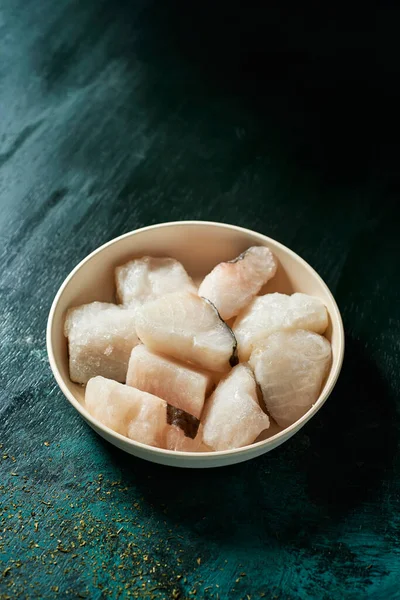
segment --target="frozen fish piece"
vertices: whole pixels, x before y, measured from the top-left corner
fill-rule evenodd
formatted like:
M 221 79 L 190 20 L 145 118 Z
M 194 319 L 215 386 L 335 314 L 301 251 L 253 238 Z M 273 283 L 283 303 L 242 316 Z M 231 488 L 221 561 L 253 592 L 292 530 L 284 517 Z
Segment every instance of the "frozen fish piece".
M 64 329 L 65 336 L 68 337 L 70 378 L 75 382 L 85 384 L 91 378 L 99 375 L 125 383 L 129 359 L 132 348 L 139 343 L 136 332 L 134 311 L 124 309 L 114 304 L 98 302 L 94 302 L 70 309 L 67 314 Z
M 174 359 L 153 352 L 142 344 L 137 346 L 132 350 L 127 373 L 127 384 L 165 399 L 169 404 L 200 418 L 205 399 L 212 390 L 213 382 L 209 373 L 180 363 Z
M 238 344 L 239 357 L 242 362 L 248 360 L 253 349 L 269 335 L 275 331 L 297 329 L 304 329 L 323 334 L 328 325 L 328 312 L 322 301 L 318 298 L 301 293 L 295 293 L 291 295 L 272 293 L 255 298 L 243 312 L 236 318 L 233 328 Z
M 238 364 L 225 379 L 221 381 L 212 395 L 206 403 L 202 419 L 203 429 L 203 440 L 205 444 L 214 450 L 225 450 L 242 447 L 252 443 L 258 437 L 261 432 L 269 427 L 269 418 L 260 407 L 257 400 L 256 382 L 253 374 L 248 365 Z
M 172 258 L 158 258 L 147 256 L 134 259 L 127 263 L 116 268 L 115 273 L 117 296 L 118 301 L 125 306 L 135 308 L 149 301 L 154 300 L 166 294 L 178 291 L 189 291 L 196 293 L 197 289 L 192 280 L 180 262 Z
M 136 327 L 137 333 L 142 342 L 153 351 L 165 354 L 186 362 L 193 363 L 205 369 L 220 372 L 227 372 L 236 361 L 236 340 L 232 331 L 220 317 L 214 306 L 208 301 L 190 292 L 180 292 L 173 294 L 169 294 L 152 302 L 147 303 L 136 311 Z
M 295 422 L 308 411 L 318 398 L 323 383 L 328 373 L 331 362 L 331 345 L 327 339 L 315 333 L 303 330 L 274 332 L 253 351 L 250 360 L 257 381 L 261 388 L 266 407 L 271 415 L 280 426 L 287 427 Z
M 86 387 L 85 398 L 86 406 L 91 415 L 103 424 L 120 434 L 139 442 L 153 446 L 162 447 L 164 438 L 167 420 L 167 405 L 165 401 L 155 396 L 109 379 L 98 376 L 90 379 Z
M 205 278 L 201 284 L 197 294 L 208 299 L 214 304 L 223 320 L 227 320 L 239 314 L 267 282 L 276 274 L 277 262 L 269 247 L 255 246 L 250 248 L 233 260 L 218 264 Z
M 178 451 L 192 452 L 205 451 L 202 436 L 202 427 L 200 426 L 194 438 L 187 436 L 179 426 L 175 425 L 168 425 L 166 432 L 164 446 L 166 449 Z

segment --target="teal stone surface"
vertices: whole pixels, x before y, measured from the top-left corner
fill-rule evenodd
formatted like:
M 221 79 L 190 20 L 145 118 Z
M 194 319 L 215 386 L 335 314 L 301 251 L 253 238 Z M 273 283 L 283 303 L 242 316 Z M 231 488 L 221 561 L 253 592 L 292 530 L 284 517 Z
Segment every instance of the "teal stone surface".
M 399 8 L 384 2 L 357 10 L 337 4 L 289 9 L 281 3 L 267 3 L 262 10 L 248 3 L 123 0 L 2 0 L 0 7 L 0 599 L 109 598 L 248 600 L 318 600 L 355 599 L 392 600 L 400 598 L 400 459 L 399 455 L 400 325 L 399 96 Z M 329 284 L 343 314 L 347 343 L 344 367 L 335 391 L 318 415 L 285 445 L 253 461 L 224 469 L 193 471 L 162 467 L 130 457 L 104 442 L 83 422 L 58 389 L 48 365 L 45 344 L 45 325 L 53 296 L 70 270 L 93 249 L 118 235 L 149 224 L 182 219 L 218 220 L 251 228 L 283 242 L 306 259 Z

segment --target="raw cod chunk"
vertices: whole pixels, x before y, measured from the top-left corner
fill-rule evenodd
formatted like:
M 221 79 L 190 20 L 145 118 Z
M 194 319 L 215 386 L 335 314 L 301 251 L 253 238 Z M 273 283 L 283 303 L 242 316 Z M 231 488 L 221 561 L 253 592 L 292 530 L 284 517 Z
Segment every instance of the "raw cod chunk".
M 276 259 L 268 247 L 256 246 L 250 248 L 235 259 L 231 261 L 220 263 L 207 275 L 201 284 L 197 294 L 208 299 L 214 304 L 223 319 L 227 320 L 237 315 L 253 298 L 268 281 L 275 275 L 277 267 Z
M 213 384 L 210 374 L 182 364 L 175 360 L 151 351 L 141 344 L 137 346 L 132 350 L 127 373 L 127 384 L 162 398 L 171 405 L 199 418 L 201 414 L 205 400 L 212 388 Z
M 212 395 L 206 403 L 202 419 L 203 429 L 203 442 L 213 450 L 225 450 L 242 447 L 252 443 L 262 431 L 269 427 L 269 418 L 258 405 L 256 383 L 253 373 L 247 365 L 238 364 L 225 379 L 221 381 Z
M 143 306 L 136 312 L 136 328 L 138 336 L 145 345 L 152 350 L 199 366 L 205 369 L 225 373 L 236 360 L 236 340 L 232 331 L 220 317 L 214 306 L 208 301 L 190 292 L 179 292 L 174 294 L 169 294 Z
M 253 349 L 273 332 L 282 330 L 303 329 L 323 334 L 328 325 L 328 314 L 325 306 L 319 298 L 300 293 L 289 295 L 277 293 L 272 293 L 255 298 L 241 314 L 236 318 L 233 328 L 238 344 L 239 357 L 242 362 L 248 360 Z
M 64 329 L 65 336 L 68 337 L 70 377 L 72 381 L 84 384 L 91 378 L 100 375 L 121 382 L 125 381 L 131 349 L 139 342 L 136 332 L 134 311 L 124 309 L 114 304 L 97 302 L 84 305 L 70 309 L 67 314 Z
M 327 339 L 315 333 L 303 330 L 277 332 L 273 333 L 253 351 L 250 360 L 257 381 L 261 388 L 266 407 L 271 415 L 280 426 L 287 427 L 295 422 L 308 411 L 318 398 L 323 383 L 328 373 L 331 362 L 331 345 Z
M 172 258 L 158 258 L 147 256 L 135 259 L 121 266 L 116 268 L 115 273 L 117 296 L 118 301 L 125 306 L 135 308 L 149 301 L 154 300 L 166 294 L 183 290 L 190 291 L 196 293 L 197 289 L 192 280 L 180 262 Z
M 86 388 L 85 399 L 86 406 L 91 415 L 103 424 L 120 434 L 131 439 L 148 445 L 166 449 L 193 452 L 210 450 L 203 444 L 202 433 L 202 427 L 199 420 L 181 410 L 169 405 L 162 399 L 156 396 L 129 386 L 99 376 L 89 380 Z
M 88 382 L 85 394 L 85 400 L 86 406 L 91 415 L 103 424 L 117 432 L 136 441 L 153 446 L 162 447 L 167 423 L 167 405 L 165 401 L 155 396 L 109 379 L 101 377 L 94 377 Z

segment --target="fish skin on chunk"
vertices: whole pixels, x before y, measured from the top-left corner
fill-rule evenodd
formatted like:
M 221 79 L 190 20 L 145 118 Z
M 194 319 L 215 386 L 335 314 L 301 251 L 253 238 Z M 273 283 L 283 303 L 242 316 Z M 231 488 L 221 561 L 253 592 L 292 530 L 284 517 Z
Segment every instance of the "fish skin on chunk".
M 331 363 L 331 345 L 327 339 L 315 333 L 303 330 L 274 332 L 261 344 L 254 350 L 250 358 L 250 364 L 253 369 L 257 381 L 261 388 L 266 408 L 271 415 L 280 426 L 286 427 L 294 423 L 306 413 L 317 400 Z
M 212 390 L 213 382 L 210 373 L 182 364 L 176 360 L 153 352 L 140 343 L 132 351 L 129 363 L 126 384 L 155 395 L 163 399 L 173 406 L 199 418 L 206 398 Z
M 143 257 L 134 259 L 123 265 L 116 268 L 115 273 L 117 296 L 117 300 L 126 307 L 130 307 L 135 308 L 163 296 L 163 295 L 181 290 L 191 291 L 196 294 L 197 288 L 193 281 L 180 262 L 172 258 L 167 257 L 163 258 L 145 256 Z
M 125 382 L 130 354 L 133 347 L 139 343 L 135 326 L 135 312 L 110 303 L 94 302 L 69 309 L 67 315 L 64 327 L 64 335 L 68 337 L 70 377 L 72 381 L 83 384 L 87 383 L 90 378 L 100 375 L 121 382 Z
M 234 260 L 218 264 L 204 279 L 197 294 L 210 300 L 216 307 L 222 319 L 227 320 L 239 314 L 267 282 L 275 275 L 277 268 L 277 261 L 269 248 L 264 246 L 255 246 L 248 249 Z
M 262 410 L 258 404 L 256 382 L 253 374 L 248 365 L 238 364 L 219 384 L 211 397 L 207 400 L 202 418 L 204 443 L 212 449 L 218 451 L 242 447 L 254 442 L 261 432 L 269 427 L 269 418 Z
M 232 331 L 220 317 L 214 306 L 207 300 L 189 292 L 177 292 L 148 303 L 136 311 L 136 331 L 141 341 L 152 350 L 201 367 L 212 371 L 227 372 L 236 360 L 236 340 Z
M 192 438 L 186 435 L 180 427 L 176 425 L 167 425 L 164 442 L 164 448 L 169 450 L 191 452 L 207 451 L 207 450 L 203 443 L 202 432 L 202 425 L 199 426 L 196 436 Z
M 235 320 L 233 328 L 238 344 L 239 357 L 242 362 L 248 360 L 253 349 L 256 345 L 264 340 L 272 333 L 276 331 L 296 329 L 303 329 L 323 334 L 328 325 L 328 315 L 326 307 L 319 298 L 300 293 L 289 295 L 278 293 L 272 293 L 256 297 L 240 315 Z
M 86 406 L 90 414 L 104 425 L 126 437 L 151 446 L 162 447 L 167 423 L 167 402 L 155 396 L 109 379 L 101 377 L 91 378 L 86 386 L 85 399 Z
M 200 424 L 200 420 L 188 413 L 171 405 L 167 405 L 167 423 L 178 427 L 182 430 L 187 437 L 194 439 L 197 435 Z

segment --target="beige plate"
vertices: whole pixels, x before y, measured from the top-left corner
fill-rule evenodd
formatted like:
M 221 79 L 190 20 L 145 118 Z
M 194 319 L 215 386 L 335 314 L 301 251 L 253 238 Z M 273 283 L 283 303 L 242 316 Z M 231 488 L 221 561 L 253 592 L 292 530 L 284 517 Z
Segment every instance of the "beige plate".
M 271 450 L 287 440 L 304 426 L 307 421 L 319 410 L 333 389 L 341 368 L 344 351 L 344 333 L 341 317 L 335 301 L 327 286 L 318 275 L 303 259 L 281 244 L 261 234 L 235 226 L 209 222 L 188 221 L 154 225 L 121 236 L 103 245 L 88 256 L 69 274 L 56 295 L 49 314 L 47 330 L 47 347 L 50 364 L 55 377 L 64 395 L 93 429 L 109 442 L 131 454 L 153 462 L 180 467 L 195 467 L 202 468 L 228 465 L 248 460 Z M 326 304 L 330 317 L 330 324 L 326 335 L 332 344 L 333 360 L 329 376 L 317 402 L 301 419 L 291 426 L 283 430 L 276 427 L 268 431 L 265 439 L 246 447 L 234 450 L 204 453 L 174 452 L 151 447 L 128 439 L 101 424 L 89 414 L 84 405 L 84 388 L 69 380 L 67 344 L 63 329 L 66 311 L 70 307 L 94 301 L 114 301 L 114 268 L 132 258 L 146 255 L 174 257 L 182 263 L 195 280 L 201 279 L 218 263 L 235 257 L 252 245 L 268 245 L 280 261 L 276 276 L 266 287 L 265 291 L 286 293 L 301 292 L 319 297 Z

